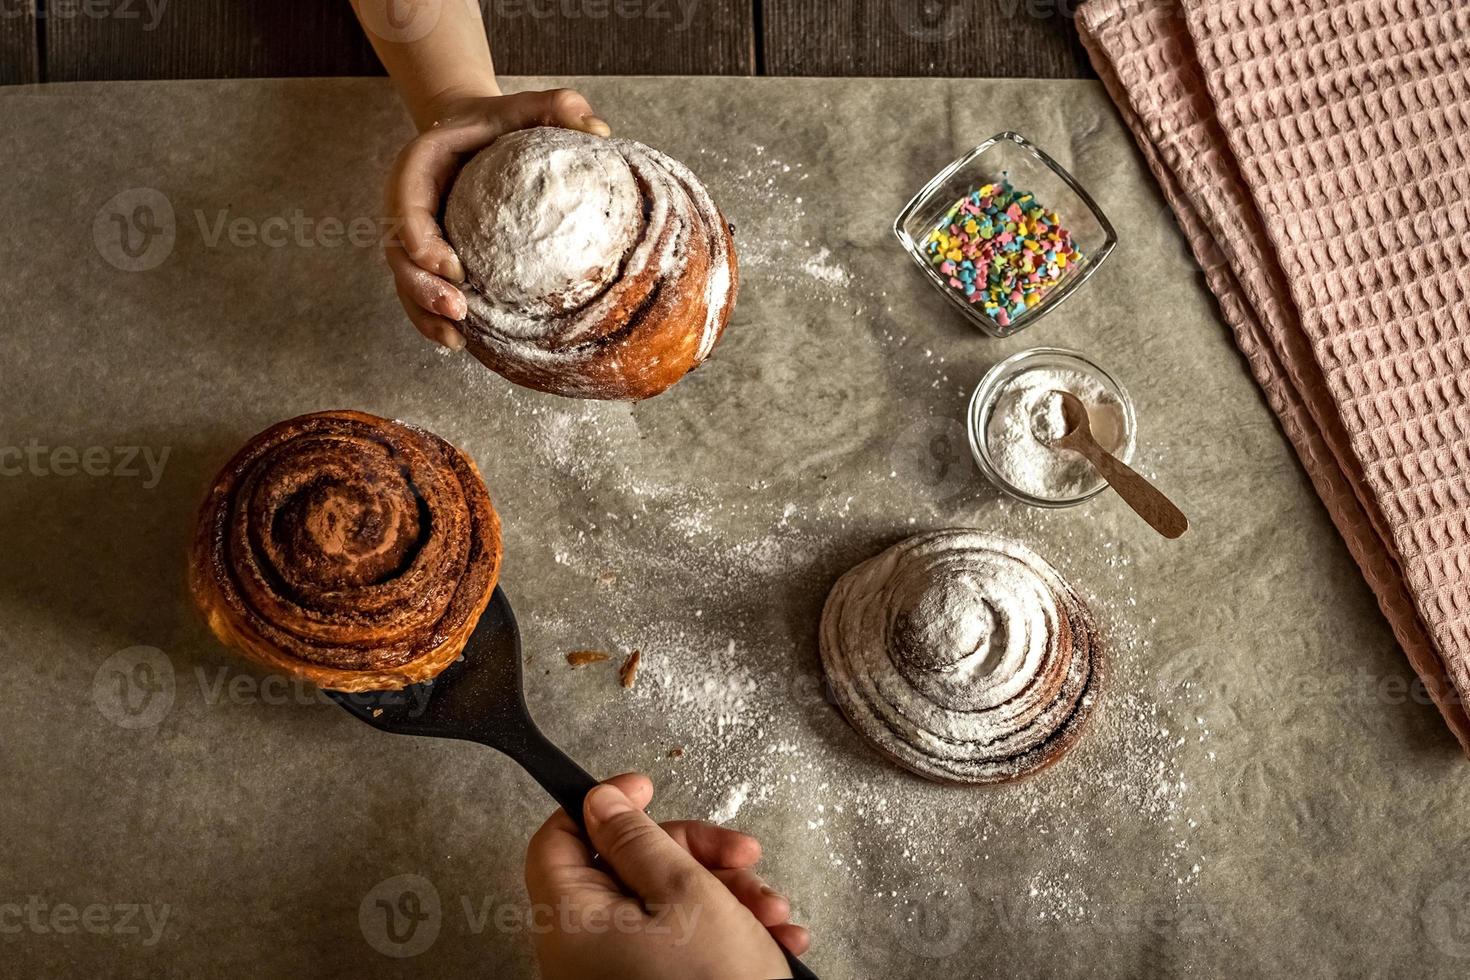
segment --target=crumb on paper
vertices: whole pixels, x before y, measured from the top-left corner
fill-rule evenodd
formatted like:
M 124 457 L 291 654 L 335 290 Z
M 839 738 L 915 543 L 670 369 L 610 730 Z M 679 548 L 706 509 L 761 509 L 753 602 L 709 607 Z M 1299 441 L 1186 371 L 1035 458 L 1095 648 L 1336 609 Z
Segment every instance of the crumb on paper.
M 667 757 L 675 759 L 680 758 L 684 755 L 685 750 L 683 746 L 675 746 L 668 750 Z
M 635 649 L 626 658 L 619 670 L 619 680 L 623 688 L 632 688 L 635 682 L 637 671 L 641 657 L 641 650 Z
M 566 658 L 568 664 L 573 667 L 579 667 L 594 663 L 603 662 L 610 660 L 610 655 L 604 652 L 595 650 L 575 650 L 567 653 Z

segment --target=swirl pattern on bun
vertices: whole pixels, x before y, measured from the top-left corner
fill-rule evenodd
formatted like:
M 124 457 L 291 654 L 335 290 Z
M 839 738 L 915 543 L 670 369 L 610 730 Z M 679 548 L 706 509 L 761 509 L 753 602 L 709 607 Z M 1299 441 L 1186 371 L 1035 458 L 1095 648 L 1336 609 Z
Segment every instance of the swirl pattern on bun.
M 218 639 L 269 669 L 341 691 L 396 689 L 434 677 L 458 657 L 495 589 L 501 558 L 500 522 L 474 463 L 454 446 L 423 429 L 358 412 L 334 411 L 301 416 L 275 425 L 253 438 L 219 473 L 201 509 L 190 565 L 190 593 Z
M 501 136 L 464 166 L 450 193 L 444 219 L 445 234 L 466 268 L 467 317 L 460 325 L 472 354 L 496 372 L 521 385 L 570 397 L 605 399 L 643 399 L 666 390 L 709 356 L 729 320 L 739 282 L 732 230 L 704 186 L 682 163 L 633 140 L 600 138 L 565 129 L 542 126 Z
M 915 536 L 854 567 L 837 581 L 824 607 L 820 636 L 821 656 L 838 705 L 854 727 L 884 753 L 920 775 L 948 783 L 995 783 L 1019 778 L 1048 766 L 1075 745 L 1095 703 L 1103 671 L 1103 656 L 1093 618 L 1082 600 L 1047 562 L 1017 543 L 977 531 L 951 528 Z

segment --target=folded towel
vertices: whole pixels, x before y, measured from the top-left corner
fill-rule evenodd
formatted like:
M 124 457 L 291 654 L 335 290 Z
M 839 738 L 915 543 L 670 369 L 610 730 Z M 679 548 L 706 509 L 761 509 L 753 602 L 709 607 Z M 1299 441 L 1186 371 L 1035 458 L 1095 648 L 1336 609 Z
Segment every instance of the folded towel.
M 1470 114 L 1470 5 L 1450 0 L 1089 0 L 1077 14 L 1083 41 L 1171 204 L 1249 365 L 1431 698 L 1464 748 L 1470 748 L 1470 468 Z

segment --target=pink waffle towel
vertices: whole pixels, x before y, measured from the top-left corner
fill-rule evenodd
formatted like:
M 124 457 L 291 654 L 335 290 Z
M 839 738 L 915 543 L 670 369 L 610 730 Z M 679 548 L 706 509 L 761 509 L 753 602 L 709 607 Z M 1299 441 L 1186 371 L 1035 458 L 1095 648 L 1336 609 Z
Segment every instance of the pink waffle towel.
M 1470 751 L 1470 487 L 1470 112 L 1470 4 L 1459 0 L 1088 0 L 1077 16 L 1085 45 L 1159 181 L 1253 372 L 1414 667 L 1461 745 Z

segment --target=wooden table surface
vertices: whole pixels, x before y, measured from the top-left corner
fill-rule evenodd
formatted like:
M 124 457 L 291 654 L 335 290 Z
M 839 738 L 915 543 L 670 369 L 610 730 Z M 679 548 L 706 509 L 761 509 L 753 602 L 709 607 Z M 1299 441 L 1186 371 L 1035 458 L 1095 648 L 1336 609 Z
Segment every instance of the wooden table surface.
M 1071 21 L 1077 0 L 680 0 L 483 0 L 497 65 L 502 74 L 657 74 L 1015 77 L 1093 77 Z M 0 7 L 0 84 L 45 81 L 354 75 L 381 74 L 381 68 L 344 0 L 10 0 Z M 367 0 L 379 4 L 406 5 L 410 0 Z

